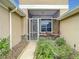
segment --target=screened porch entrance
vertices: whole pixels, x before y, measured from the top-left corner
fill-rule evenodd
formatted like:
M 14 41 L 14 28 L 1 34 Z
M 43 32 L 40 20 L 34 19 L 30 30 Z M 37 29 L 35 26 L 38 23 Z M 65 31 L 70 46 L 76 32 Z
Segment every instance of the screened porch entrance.
M 40 35 L 42 35 L 40 33 L 52 32 L 53 28 L 53 19 L 49 18 L 44 19 L 46 18 L 29 18 L 29 40 L 38 40 Z
M 41 36 L 45 34 L 47 32 L 53 33 L 53 25 L 54 27 L 53 22 L 54 24 L 53 20 L 58 17 L 59 17 L 60 13 L 59 9 L 29 9 L 28 16 L 29 14 L 29 34 L 28 32 L 29 36 L 29 40 L 38 40 L 39 38 L 39 36 Z M 55 26 L 55 28 L 56 28 L 56 27 Z

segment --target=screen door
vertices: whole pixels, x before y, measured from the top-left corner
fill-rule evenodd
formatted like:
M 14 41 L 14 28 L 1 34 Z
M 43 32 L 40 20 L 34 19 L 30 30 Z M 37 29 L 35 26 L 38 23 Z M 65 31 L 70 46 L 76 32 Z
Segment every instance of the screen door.
M 39 19 L 35 18 L 30 18 L 29 21 L 29 40 L 37 40 L 39 37 Z

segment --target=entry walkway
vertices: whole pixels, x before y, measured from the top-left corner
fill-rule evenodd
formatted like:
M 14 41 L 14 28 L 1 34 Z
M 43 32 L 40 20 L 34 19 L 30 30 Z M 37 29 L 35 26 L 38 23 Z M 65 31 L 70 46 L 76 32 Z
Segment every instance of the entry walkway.
M 34 54 L 36 46 L 36 41 L 30 41 L 28 45 L 24 50 L 21 55 L 20 55 L 18 59 L 33 59 L 34 58 Z

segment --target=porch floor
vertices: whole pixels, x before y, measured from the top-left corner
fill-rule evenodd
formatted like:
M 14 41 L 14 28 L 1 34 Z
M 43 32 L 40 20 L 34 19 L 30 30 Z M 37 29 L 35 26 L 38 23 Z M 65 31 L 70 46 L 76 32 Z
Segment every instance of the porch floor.
M 30 41 L 28 45 L 21 54 L 18 58 L 19 59 L 33 59 L 34 58 L 34 54 L 36 46 L 36 41 Z

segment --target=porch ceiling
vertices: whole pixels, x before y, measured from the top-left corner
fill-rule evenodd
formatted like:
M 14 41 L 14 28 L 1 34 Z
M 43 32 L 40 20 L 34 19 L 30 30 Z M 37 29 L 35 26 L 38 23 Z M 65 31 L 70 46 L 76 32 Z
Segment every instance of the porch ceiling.
M 29 11 L 29 15 L 34 16 L 55 16 L 56 15 L 57 17 L 57 13 L 59 16 L 59 10 L 57 9 L 50 10 L 44 9 L 36 9 L 38 10 L 34 9 L 36 10 L 32 9 L 30 10 Z

